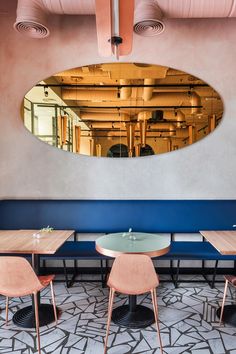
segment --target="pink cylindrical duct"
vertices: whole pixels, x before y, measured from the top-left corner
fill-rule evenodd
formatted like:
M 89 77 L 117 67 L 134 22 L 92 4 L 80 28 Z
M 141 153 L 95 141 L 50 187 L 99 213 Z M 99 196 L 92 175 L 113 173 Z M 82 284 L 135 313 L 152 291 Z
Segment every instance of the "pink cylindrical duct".
M 46 11 L 50 12 L 50 13 L 62 15 L 62 14 L 71 15 L 94 15 L 95 13 L 95 0 L 42 0 L 42 2 Z
M 44 38 L 48 36 L 50 32 L 47 26 L 47 18 L 48 14 L 57 14 L 61 15 L 65 14 L 72 15 L 88 15 L 95 14 L 95 0 L 28 0 L 18 0 L 17 11 L 17 17 L 16 21 L 14 25 L 15 30 L 28 36 L 34 38 Z
M 152 0 L 139 0 L 137 1 L 136 2 L 136 6 L 134 18 L 134 31 L 138 34 L 142 36 L 154 36 L 159 34 L 163 32 L 165 28 L 165 24 L 161 21 L 163 16 L 161 11 L 156 1 Z
M 17 17 L 16 21 L 14 25 L 15 30 L 23 34 L 33 38 L 44 38 L 48 36 L 50 32 L 47 26 L 47 14 L 45 10 L 44 6 L 41 0 L 18 0 L 17 13 Z

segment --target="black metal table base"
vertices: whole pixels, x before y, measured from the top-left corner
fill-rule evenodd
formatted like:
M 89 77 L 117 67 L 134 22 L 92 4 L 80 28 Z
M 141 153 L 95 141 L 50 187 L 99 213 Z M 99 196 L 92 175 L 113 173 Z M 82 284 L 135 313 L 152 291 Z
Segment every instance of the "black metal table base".
M 35 328 L 35 315 L 34 310 L 32 306 L 28 306 L 19 310 L 14 314 L 13 319 L 14 324 L 21 327 L 28 328 Z M 44 326 L 49 324 L 55 321 L 53 306 L 49 304 L 40 304 L 39 309 L 39 320 L 40 326 Z M 57 308 L 57 314 L 59 314 L 59 310 Z
M 117 325 L 135 329 L 141 328 L 145 328 L 149 326 L 154 323 L 155 319 L 154 318 L 154 314 L 152 310 L 144 306 L 140 305 L 136 305 L 135 309 L 134 311 L 130 311 L 130 306 L 128 305 L 123 305 L 113 310 L 112 315 L 112 321 L 117 324 Z
M 235 327 L 236 327 L 236 305 L 226 305 L 224 308 L 223 316 L 222 318 L 222 322 L 232 326 Z M 216 313 L 219 318 L 220 318 L 221 308 L 218 308 Z

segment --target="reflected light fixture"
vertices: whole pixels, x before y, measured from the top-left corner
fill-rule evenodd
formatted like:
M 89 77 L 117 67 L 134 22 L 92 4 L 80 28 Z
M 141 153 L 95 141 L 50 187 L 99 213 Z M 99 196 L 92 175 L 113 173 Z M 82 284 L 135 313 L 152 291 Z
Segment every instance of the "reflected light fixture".
M 48 90 L 48 86 L 44 86 L 44 96 L 47 97 L 48 97 L 49 93 Z

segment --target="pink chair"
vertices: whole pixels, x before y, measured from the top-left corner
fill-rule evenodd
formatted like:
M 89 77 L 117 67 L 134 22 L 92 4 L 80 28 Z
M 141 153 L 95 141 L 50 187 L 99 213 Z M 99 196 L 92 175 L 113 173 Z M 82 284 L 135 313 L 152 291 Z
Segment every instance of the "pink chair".
M 154 313 L 157 331 L 157 335 L 160 343 L 160 350 L 162 354 L 163 352 L 161 338 L 160 333 L 160 329 L 158 319 L 158 310 L 157 301 L 156 288 L 159 284 L 159 280 L 154 267 L 151 259 L 149 256 L 138 254 L 124 254 L 117 257 L 114 262 L 112 268 L 109 278 L 107 283 L 110 288 L 108 311 L 108 315 L 107 328 L 105 340 L 104 354 L 106 354 L 107 350 L 107 344 L 112 312 L 112 310 L 115 292 L 130 295 L 139 295 L 144 293 L 151 292 L 152 300 L 154 309 Z
M 224 311 L 224 307 L 226 298 L 227 290 L 229 284 L 235 287 L 236 287 L 236 276 L 232 275 L 227 275 L 223 277 L 225 278 L 225 285 L 223 298 L 221 310 L 220 316 L 220 320 L 219 323 L 221 324 Z
M 50 284 L 51 288 L 52 297 L 55 319 L 57 324 L 57 315 L 56 308 L 55 299 L 52 282 L 54 278 L 54 275 L 44 276 L 37 276 L 29 263 L 25 258 L 19 257 L 6 257 L 2 256 L 0 259 L 0 267 L 1 271 L 0 282 L 0 294 L 6 296 L 6 326 L 8 323 L 8 311 L 9 297 L 20 297 L 30 295 L 34 295 L 35 315 L 36 329 L 38 346 L 38 350 L 39 354 L 41 353 L 40 342 L 39 323 L 38 306 L 37 293 L 44 288 Z

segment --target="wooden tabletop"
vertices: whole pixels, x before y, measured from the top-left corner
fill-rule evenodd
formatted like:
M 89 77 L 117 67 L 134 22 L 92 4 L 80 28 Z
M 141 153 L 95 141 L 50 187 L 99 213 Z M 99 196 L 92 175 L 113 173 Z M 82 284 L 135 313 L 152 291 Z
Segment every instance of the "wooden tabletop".
M 200 231 L 200 232 L 222 255 L 236 255 L 236 231 Z
M 15 253 L 38 254 L 54 254 L 57 250 L 68 238 L 74 234 L 75 230 L 54 230 L 50 232 L 41 233 L 40 238 L 33 237 L 33 234 L 39 232 L 39 230 L 8 230 L 4 231 L 0 231 L 0 253 Z

